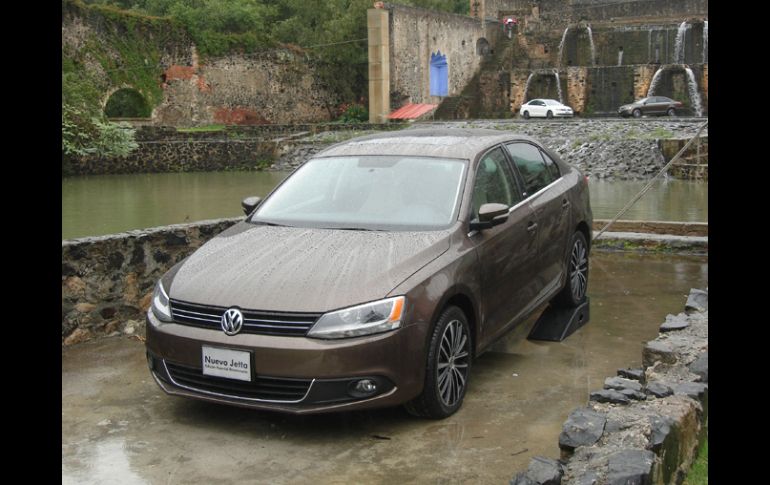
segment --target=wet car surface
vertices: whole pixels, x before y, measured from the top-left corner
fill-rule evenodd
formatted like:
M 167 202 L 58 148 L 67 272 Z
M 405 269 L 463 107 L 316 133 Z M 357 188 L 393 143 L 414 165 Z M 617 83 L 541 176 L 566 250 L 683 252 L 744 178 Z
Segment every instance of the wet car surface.
M 435 418 L 450 416 L 462 406 L 473 359 L 545 303 L 575 306 L 583 302 L 586 290 L 591 220 L 587 178 L 530 137 L 489 130 L 432 129 L 380 134 L 347 141 L 321 152 L 286 179 L 261 203 L 243 201 L 250 216 L 208 242 L 160 279 L 147 318 L 147 358 L 154 379 L 166 393 L 240 406 L 298 413 L 310 413 L 404 405 L 414 414 Z

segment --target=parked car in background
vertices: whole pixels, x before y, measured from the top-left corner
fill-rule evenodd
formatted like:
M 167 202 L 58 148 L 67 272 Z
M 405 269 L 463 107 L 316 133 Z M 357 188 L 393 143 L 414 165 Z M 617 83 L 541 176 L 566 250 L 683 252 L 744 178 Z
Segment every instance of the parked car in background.
M 526 119 L 533 117 L 543 117 L 547 118 L 562 117 L 573 117 L 574 113 L 572 109 L 556 100 L 550 99 L 533 99 L 522 105 L 520 109 L 521 116 Z
M 592 222 L 587 177 L 532 138 L 495 130 L 425 129 L 399 131 L 358 138 L 330 147 L 303 164 L 262 201 L 253 196 L 242 201 L 247 218 L 217 235 L 159 279 L 147 317 L 146 349 L 149 368 L 158 385 L 169 394 L 246 407 L 294 413 L 315 413 L 401 405 L 416 415 L 442 419 L 459 410 L 467 389 L 473 360 L 499 338 L 548 303 L 574 308 L 585 301 Z
M 627 117 L 632 116 L 637 118 L 643 115 L 661 115 L 676 116 L 676 110 L 683 107 L 683 103 L 671 99 L 663 96 L 650 96 L 636 101 L 630 104 L 624 105 L 618 108 L 618 112 L 621 117 Z

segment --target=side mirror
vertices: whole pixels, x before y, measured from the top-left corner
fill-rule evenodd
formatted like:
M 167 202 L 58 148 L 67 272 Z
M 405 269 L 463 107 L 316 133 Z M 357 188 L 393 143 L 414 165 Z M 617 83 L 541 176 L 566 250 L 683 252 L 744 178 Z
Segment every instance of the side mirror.
M 507 205 L 498 203 L 487 203 L 480 206 L 478 219 L 470 222 L 470 230 L 479 230 L 488 229 L 503 223 L 507 221 L 509 213 L 509 208 Z
M 253 212 L 262 200 L 261 197 L 255 196 L 250 196 L 252 197 L 247 197 L 242 200 L 241 204 L 244 212 L 247 216 Z

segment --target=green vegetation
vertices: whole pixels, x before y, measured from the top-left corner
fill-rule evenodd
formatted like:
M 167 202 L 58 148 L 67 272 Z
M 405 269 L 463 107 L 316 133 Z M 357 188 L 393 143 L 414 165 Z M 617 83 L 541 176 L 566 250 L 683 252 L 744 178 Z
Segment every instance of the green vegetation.
M 114 93 L 109 99 L 105 107 L 105 115 L 109 118 L 146 118 L 151 116 L 151 110 L 143 96 L 138 91 L 131 89 L 120 89 Z
M 106 122 L 99 118 L 90 116 L 84 111 L 69 105 L 62 105 L 62 172 L 66 175 L 69 171 L 69 167 L 73 160 L 79 156 L 94 154 L 104 156 L 126 156 L 138 146 L 134 138 L 135 132 L 129 125 L 122 123 L 118 124 Z
M 367 108 L 360 104 L 353 104 L 349 105 L 343 105 L 344 108 L 340 117 L 336 121 L 340 123 L 359 123 L 368 122 L 369 118 L 369 113 Z
M 708 437 L 700 448 L 698 458 L 694 463 L 683 485 L 708 485 Z

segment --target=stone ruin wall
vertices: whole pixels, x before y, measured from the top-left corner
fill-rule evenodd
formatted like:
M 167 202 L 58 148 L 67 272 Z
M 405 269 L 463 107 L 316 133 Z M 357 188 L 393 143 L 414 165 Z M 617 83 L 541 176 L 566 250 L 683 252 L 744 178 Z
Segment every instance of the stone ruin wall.
M 156 124 L 187 126 L 211 124 L 238 124 L 242 125 L 304 123 L 330 120 L 338 103 L 334 95 L 322 87 L 316 78 L 312 67 L 294 52 L 287 50 L 277 50 L 251 55 L 235 55 L 208 59 L 202 64 L 195 63 L 190 66 L 172 66 L 165 72 L 164 101 L 152 114 Z
M 160 52 L 157 85 L 162 88 L 162 100 L 150 100 L 150 94 L 137 89 L 153 105 L 152 124 L 184 127 L 217 123 L 249 125 L 280 123 L 302 123 L 328 121 L 335 115 L 334 110 L 339 103 L 336 95 L 320 84 L 312 64 L 303 59 L 302 54 L 286 49 L 274 49 L 249 55 L 233 55 L 200 59 L 190 38 L 182 29 L 170 22 L 156 22 L 151 24 L 137 23 L 149 45 Z M 66 3 L 62 11 L 62 52 L 76 51 L 92 41 L 105 47 L 113 65 L 131 68 L 131 60 L 122 58 L 120 47 L 107 28 L 109 21 L 96 10 L 83 8 L 73 3 Z M 113 81 L 98 60 L 86 57 L 86 67 L 97 81 L 97 89 L 103 93 L 101 102 L 103 107 L 112 93 L 121 88 L 138 88 L 127 84 Z
M 430 96 L 430 55 L 439 51 L 447 56 L 448 70 L 448 96 L 458 96 L 465 86 L 472 78 L 480 66 L 484 57 L 476 53 L 476 43 L 481 38 L 487 39 L 492 48 L 499 24 L 488 23 L 484 25 L 479 21 L 468 16 L 437 12 L 418 8 L 387 4 L 390 14 L 390 50 L 391 110 L 407 103 L 440 103 L 440 97 Z

